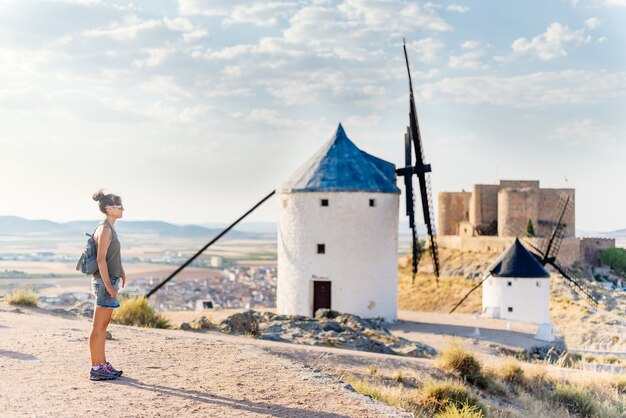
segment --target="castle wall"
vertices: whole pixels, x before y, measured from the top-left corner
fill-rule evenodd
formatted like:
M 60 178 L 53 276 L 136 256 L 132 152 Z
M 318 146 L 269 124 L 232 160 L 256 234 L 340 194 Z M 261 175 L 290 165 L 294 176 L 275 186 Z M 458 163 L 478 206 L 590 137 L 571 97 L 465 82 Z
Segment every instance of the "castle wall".
M 539 226 L 535 225 L 535 229 L 537 236 L 549 236 L 551 235 L 560 215 L 558 204 L 563 193 L 570 196 L 571 209 L 566 212 L 563 219 L 563 223 L 565 223 L 565 237 L 575 237 L 575 190 L 570 188 L 564 189 L 539 189 Z
M 516 236 L 525 234 L 528 221 L 530 220 L 534 226 L 538 225 L 539 196 L 536 189 L 526 188 L 506 188 L 499 191 L 497 204 L 498 216 L 498 236 Z
M 498 180 L 497 183 L 501 188 L 525 188 L 538 189 L 540 182 L 536 180 Z
M 455 249 L 460 251 L 489 252 L 495 252 L 500 253 L 506 250 L 514 241 L 516 237 L 481 236 L 465 237 L 454 235 L 438 235 L 437 240 L 439 247 L 444 248 Z M 586 238 L 575 238 L 572 237 L 563 239 L 557 259 L 559 263 L 565 266 L 569 266 L 582 259 L 581 241 L 588 239 Z M 544 238 L 534 238 L 532 239 L 524 239 L 523 242 L 527 241 L 535 247 L 541 249 L 545 246 L 547 240 Z M 604 245 L 611 245 L 609 243 Z
M 601 266 L 600 257 L 600 251 L 611 248 L 615 248 L 615 239 L 605 238 L 580 238 L 581 247 L 580 251 L 584 261 L 590 264 L 597 266 Z
M 497 210 L 497 196 L 500 189 L 500 185 L 474 185 L 470 202 L 470 208 L 469 215 L 470 221 L 479 235 L 486 235 L 484 232 L 496 227 L 498 215 Z
M 471 193 L 467 192 L 440 192 L 438 195 L 438 233 L 445 235 L 454 235 L 459 234 L 459 223 L 465 221 L 469 220 L 469 206 Z

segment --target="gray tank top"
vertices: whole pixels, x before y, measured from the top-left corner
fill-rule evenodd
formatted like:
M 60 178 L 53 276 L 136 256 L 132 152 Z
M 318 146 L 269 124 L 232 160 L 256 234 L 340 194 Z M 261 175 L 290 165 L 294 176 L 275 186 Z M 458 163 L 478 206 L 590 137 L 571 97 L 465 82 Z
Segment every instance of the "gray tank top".
M 106 261 L 108 269 L 109 277 L 122 277 L 123 273 L 121 257 L 121 246 L 116 231 L 107 221 L 103 221 L 98 224 L 98 228 L 101 224 L 111 229 L 111 233 L 110 242 L 107 250 Z M 94 277 L 98 278 L 102 278 L 99 271 L 94 274 Z

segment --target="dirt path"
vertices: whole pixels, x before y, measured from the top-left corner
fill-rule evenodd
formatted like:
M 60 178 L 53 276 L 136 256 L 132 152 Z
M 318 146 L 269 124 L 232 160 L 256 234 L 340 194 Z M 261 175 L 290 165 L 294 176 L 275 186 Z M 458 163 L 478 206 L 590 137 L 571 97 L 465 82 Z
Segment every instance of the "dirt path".
M 108 416 L 143 417 L 161 416 L 254 417 L 377 417 L 410 416 L 347 389 L 343 383 L 288 359 L 275 356 L 243 337 L 224 338 L 212 333 L 201 334 L 174 330 L 151 330 L 111 325 L 114 340 L 106 342 L 109 361 L 124 370 L 124 377 L 111 382 L 92 382 L 88 380 L 89 360 L 87 345 L 90 322 L 53 316 L 37 310 L 26 310 L 22 313 L 11 312 L 12 308 L 0 305 L 0 416 L 56 416 L 71 417 Z

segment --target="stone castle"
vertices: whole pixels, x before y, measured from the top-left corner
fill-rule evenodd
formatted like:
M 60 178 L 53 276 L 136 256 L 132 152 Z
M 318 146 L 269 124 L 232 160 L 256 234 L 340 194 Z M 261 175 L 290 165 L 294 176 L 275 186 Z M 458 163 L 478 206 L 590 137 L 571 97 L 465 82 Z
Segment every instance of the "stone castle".
M 438 246 L 468 251 L 504 251 L 513 241 L 516 236 L 526 236 L 527 223 L 532 223 L 535 234 L 534 245 L 540 248 L 544 240 L 550 236 L 557 222 L 565 199 L 569 197 L 571 208 L 566 211 L 562 221 L 565 225 L 564 233 L 558 260 L 568 266 L 577 261 L 584 261 L 591 264 L 599 264 L 599 250 L 615 247 L 615 240 L 598 238 L 575 238 L 575 190 L 571 188 L 550 189 L 540 187 L 539 181 L 523 180 L 500 180 L 493 184 L 475 184 L 470 192 L 440 192 L 438 196 Z

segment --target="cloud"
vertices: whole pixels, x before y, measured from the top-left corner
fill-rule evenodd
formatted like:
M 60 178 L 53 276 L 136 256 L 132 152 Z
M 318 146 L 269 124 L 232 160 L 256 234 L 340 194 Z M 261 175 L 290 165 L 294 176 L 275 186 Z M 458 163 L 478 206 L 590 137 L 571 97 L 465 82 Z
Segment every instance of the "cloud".
M 196 27 L 192 22 L 187 19 L 183 17 L 179 17 L 173 18 L 164 17 L 163 20 L 164 23 L 167 28 L 173 31 L 180 32 L 183 34 L 183 39 L 187 42 L 204 38 L 208 36 L 208 32 L 204 29 Z
M 161 64 L 173 51 L 173 50 L 166 48 L 145 48 L 147 49 L 142 49 L 142 53 L 146 55 L 146 58 L 140 58 L 133 61 L 133 66 L 140 68 L 145 67 L 155 67 Z
M 260 26 L 273 26 L 277 24 L 279 19 L 288 17 L 294 13 L 297 6 L 295 3 L 276 2 L 256 2 L 256 3 L 238 6 L 234 7 L 232 11 L 223 22 L 225 25 L 229 25 L 239 23 L 251 23 Z
M 529 40 L 525 38 L 519 38 L 514 41 L 511 46 L 512 50 L 512 57 L 517 57 L 525 55 L 535 56 L 543 60 L 550 60 L 567 54 L 565 49 L 564 44 L 572 42 L 579 44 L 590 42 L 591 37 L 585 35 L 583 29 L 577 30 L 572 30 L 557 22 L 550 24 L 544 33 L 536 36 Z
M 626 95 L 626 72 L 617 72 L 574 70 L 566 70 L 554 72 L 538 72 L 526 75 L 507 77 L 484 76 L 449 78 L 420 86 L 419 92 L 422 97 L 429 100 L 439 100 L 450 99 L 456 102 L 476 105 L 485 104 L 518 108 L 533 108 L 558 105 L 601 103 L 614 99 L 624 99 Z
M 277 111 L 264 108 L 254 108 L 244 120 L 247 122 L 259 123 L 279 128 L 301 128 L 307 125 L 309 123 L 305 121 L 283 118 Z
M 556 127 L 550 137 L 553 139 L 563 140 L 571 144 L 597 142 L 612 142 L 615 138 L 615 134 L 611 127 L 597 122 L 590 118 L 587 118 L 582 120 L 574 120 L 563 123 Z
M 460 55 L 454 55 L 449 57 L 448 66 L 455 69 L 471 69 L 475 70 L 480 69 L 486 69 L 490 66 L 480 60 L 485 56 L 484 51 L 480 50 L 474 50 L 467 52 Z
M 462 43 L 461 46 L 462 49 L 475 49 L 479 47 L 480 45 L 481 44 L 477 41 L 476 41 L 469 40 Z
M 600 19 L 596 17 L 593 17 L 586 20 L 585 19 L 584 25 L 588 28 L 592 30 L 600 26 L 601 22 L 601 20 Z
M 178 9 L 181 16 L 196 15 L 216 16 L 229 14 L 233 8 L 238 5 L 244 5 L 248 2 L 244 0 L 230 0 L 226 1 L 218 0 L 178 0 Z
M 445 45 L 440 41 L 429 37 L 415 41 L 411 42 L 407 45 L 408 52 L 414 52 L 418 54 L 418 60 L 429 63 L 433 62 L 437 54 Z
M 153 19 L 149 20 L 144 20 L 133 14 L 126 16 L 123 23 L 112 23 L 107 29 L 94 29 L 85 31 L 83 34 L 88 37 L 94 37 L 92 38 L 103 37 L 113 39 L 118 41 L 122 41 L 135 39 L 140 32 L 160 27 L 162 26 L 162 21 Z
M 461 5 L 455 4 L 451 4 L 446 7 L 446 10 L 453 12 L 462 13 L 466 13 L 468 10 L 469 12 L 469 7 Z

